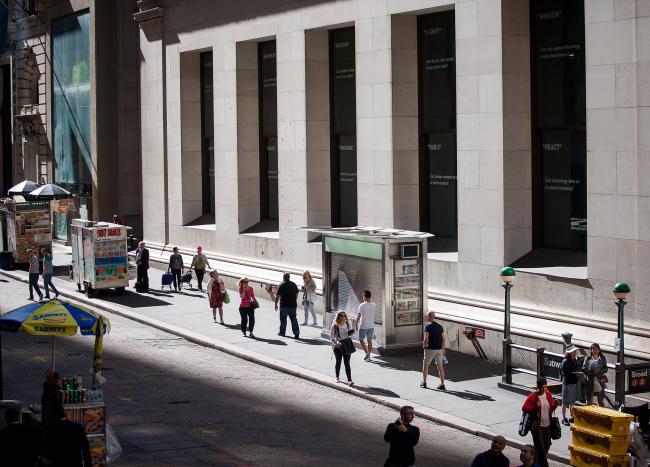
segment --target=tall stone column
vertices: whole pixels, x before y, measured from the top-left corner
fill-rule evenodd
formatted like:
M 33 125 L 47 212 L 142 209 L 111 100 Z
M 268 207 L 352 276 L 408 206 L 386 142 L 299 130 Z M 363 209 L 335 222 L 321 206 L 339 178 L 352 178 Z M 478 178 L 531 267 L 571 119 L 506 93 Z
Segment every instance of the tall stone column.
M 142 194 L 143 236 L 148 240 L 167 243 L 168 237 L 168 195 L 166 133 L 166 85 L 165 80 L 166 70 L 164 30 L 164 8 L 156 0 L 141 0 L 137 2 L 139 11 L 134 14 L 134 19 L 140 25 L 140 50 L 142 58 L 140 65 L 141 85 L 141 111 Z

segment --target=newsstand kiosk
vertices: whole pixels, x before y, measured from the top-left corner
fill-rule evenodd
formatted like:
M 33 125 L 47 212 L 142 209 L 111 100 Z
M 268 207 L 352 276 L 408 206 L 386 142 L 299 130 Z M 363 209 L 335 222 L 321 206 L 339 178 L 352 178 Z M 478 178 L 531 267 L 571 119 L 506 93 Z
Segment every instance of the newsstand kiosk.
M 364 289 L 369 290 L 376 305 L 375 322 L 375 342 L 373 346 L 380 354 L 392 353 L 422 345 L 424 315 L 427 311 L 426 272 L 427 239 L 433 235 L 427 233 L 384 228 L 364 227 L 350 227 L 352 228 L 306 229 L 322 235 L 324 319 L 323 337 L 329 337 L 332 322 L 338 312 L 344 311 L 355 320 Z

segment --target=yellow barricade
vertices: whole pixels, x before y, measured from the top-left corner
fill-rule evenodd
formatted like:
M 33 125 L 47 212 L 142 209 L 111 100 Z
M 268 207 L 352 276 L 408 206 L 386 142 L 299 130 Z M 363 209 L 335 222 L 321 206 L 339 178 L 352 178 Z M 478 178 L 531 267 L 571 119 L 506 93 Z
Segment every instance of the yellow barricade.
M 631 421 L 635 418 L 631 415 L 605 408 L 596 406 L 574 406 L 574 422 L 576 426 L 590 430 L 605 435 L 609 435 L 613 437 L 629 436 L 629 426 Z
M 574 424 L 571 428 L 572 434 L 572 446 L 587 449 L 611 456 L 624 456 L 627 452 L 628 447 L 632 441 L 632 435 L 614 437 L 609 434 L 606 434 L 586 428 Z
M 628 467 L 629 456 L 612 456 L 588 449 L 569 445 L 570 456 L 570 465 L 576 467 L 594 467 L 598 466 L 605 467 Z

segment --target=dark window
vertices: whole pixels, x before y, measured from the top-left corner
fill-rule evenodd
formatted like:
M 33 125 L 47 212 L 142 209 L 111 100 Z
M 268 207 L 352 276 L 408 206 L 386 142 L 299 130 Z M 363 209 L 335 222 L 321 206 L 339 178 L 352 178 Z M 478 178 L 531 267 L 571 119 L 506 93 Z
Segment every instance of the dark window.
M 214 145 L 214 124 L 213 101 L 213 59 L 212 52 L 204 52 L 200 54 L 200 63 L 201 73 L 200 77 L 201 105 L 201 136 L 202 158 L 202 186 L 203 214 L 213 214 L 215 211 L 215 178 Z
M 330 90 L 331 138 L 332 226 L 353 226 L 357 224 L 357 185 L 356 118 L 355 59 L 355 49 L 354 28 L 344 28 L 330 31 Z
M 586 250 L 587 217 L 586 176 L 586 129 L 584 0 L 546 0 L 530 2 L 531 20 L 533 127 L 533 146 L 534 226 L 536 247 Z
M 276 41 L 270 41 L 258 44 L 259 93 L 260 139 L 260 202 L 261 220 L 278 220 L 278 162 L 277 139 L 277 110 L 276 57 Z
M 457 250 L 457 166 L 456 141 L 455 43 L 454 11 L 446 11 L 418 17 L 418 63 L 419 85 L 420 212 L 421 229 L 436 236 L 429 241 L 429 250 Z

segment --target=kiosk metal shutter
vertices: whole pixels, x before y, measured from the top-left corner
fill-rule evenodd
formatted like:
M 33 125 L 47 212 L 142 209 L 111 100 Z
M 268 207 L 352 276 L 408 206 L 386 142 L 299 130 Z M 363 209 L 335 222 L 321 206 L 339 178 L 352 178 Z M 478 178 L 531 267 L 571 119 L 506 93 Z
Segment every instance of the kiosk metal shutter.
M 375 318 L 375 324 L 382 324 L 384 273 L 382 267 L 382 261 L 357 256 L 347 255 L 339 253 L 329 253 L 330 266 L 330 301 L 332 310 L 344 311 L 350 316 L 356 316 L 359 305 L 362 301 L 363 290 L 369 290 L 376 305 Z

